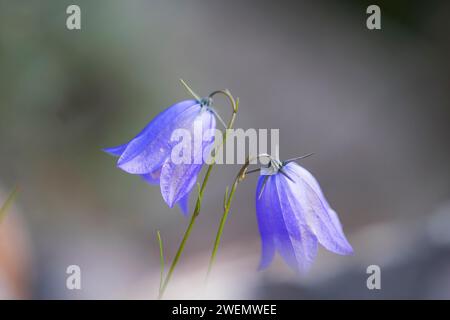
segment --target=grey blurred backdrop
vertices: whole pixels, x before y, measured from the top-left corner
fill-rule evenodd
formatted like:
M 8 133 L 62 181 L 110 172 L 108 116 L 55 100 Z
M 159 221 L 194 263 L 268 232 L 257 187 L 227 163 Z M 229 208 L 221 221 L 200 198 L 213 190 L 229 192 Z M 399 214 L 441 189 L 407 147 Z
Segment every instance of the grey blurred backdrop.
M 115 168 L 114 159 L 102 152 L 100 148 L 126 142 L 162 109 L 188 96 L 177 79 L 183 77 L 199 94 L 206 95 L 216 89 L 228 88 L 242 100 L 236 128 L 280 128 L 281 158 L 316 152 L 301 163 L 318 178 L 330 203 L 337 211 L 356 253 L 351 257 L 341 257 L 322 250 L 310 274 L 298 277 L 278 259 L 266 272 L 256 272 L 260 251 L 253 199 L 257 176 L 249 178 L 240 186 L 227 224 L 214 277 L 206 288 L 202 282 L 220 215 L 224 187 L 230 183 L 239 166 L 220 166 L 215 169 L 204 200 L 204 208 L 169 289 L 167 298 L 450 298 L 450 150 L 449 146 L 450 90 L 449 2 L 445 1 L 169 1 L 165 0 L 99 1 L 0 1 L 0 200 L 17 184 L 21 192 L 2 229 L 0 252 L 0 298 L 155 298 L 158 286 L 159 264 L 155 230 L 161 230 L 168 260 L 172 258 L 188 221 L 175 209 L 166 208 L 158 189 Z M 382 8 L 382 31 L 371 31 L 366 28 L 366 7 L 374 2 Z M 370 292 L 366 286 L 366 266 L 374 264 L 382 267 L 382 290 Z M 67 265 L 78 264 L 82 271 L 82 291 L 66 290 Z M 82 12 L 82 30 L 66 30 L 67 5 L 78 4 Z M 231 114 L 225 100 L 216 101 L 223 118 Z

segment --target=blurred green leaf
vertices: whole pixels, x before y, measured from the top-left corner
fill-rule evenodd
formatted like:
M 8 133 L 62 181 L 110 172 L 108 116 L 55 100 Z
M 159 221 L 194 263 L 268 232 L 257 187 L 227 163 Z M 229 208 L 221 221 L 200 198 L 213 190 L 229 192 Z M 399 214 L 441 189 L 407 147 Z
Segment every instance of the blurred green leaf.
M 18 187 L 15 187 L 8 197 L 7 199 L 0 209 L 0 222 L 2 222 L 2 221 L 6 215 L 7 212 L 10 207 L 14 201 L 18 193 Z

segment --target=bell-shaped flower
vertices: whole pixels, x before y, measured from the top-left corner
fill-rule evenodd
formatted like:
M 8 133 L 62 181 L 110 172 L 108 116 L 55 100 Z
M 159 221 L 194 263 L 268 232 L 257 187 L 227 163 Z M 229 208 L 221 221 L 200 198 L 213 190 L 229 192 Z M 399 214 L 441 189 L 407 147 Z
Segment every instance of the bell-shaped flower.
M 336 213 L 327 202 L 316 179 L 306 170 L 294 162 L 282 162 L 271 160 L 269 168 L 261 170 L 256 193 L 256 208 L 258 224 L 262 242 L 262 255 L 260 265 L 260 269 L 267 268 L 277 251 L 290 267 L 297 271 L 306 271 L 315 259 L 319 243 L 327 249 L 337 254 L 346 255 L 352 254 L 353 250 L 346 238 Z
M 186 215 L 188 209 L 187 205 L 189 193 L 196 184 L 197 177 L 204 163 L 204 154 L 208 154 L 214 143 L 214 132 L 216 125 L 214 113 L 210 107 L 211 99 L 206 98 L 199 100 L 185 100 L 173 105 L 155 117 L 143 130 L 127 143 L 116 147 L 103 149 L 108 153 L 118 157 L 117 166 L 128 173 L 139 175 L 150 184 L 159 184 L 163 198 L 169 207 L 173 207 L 175 203 L 179 203 L 182 210 Z

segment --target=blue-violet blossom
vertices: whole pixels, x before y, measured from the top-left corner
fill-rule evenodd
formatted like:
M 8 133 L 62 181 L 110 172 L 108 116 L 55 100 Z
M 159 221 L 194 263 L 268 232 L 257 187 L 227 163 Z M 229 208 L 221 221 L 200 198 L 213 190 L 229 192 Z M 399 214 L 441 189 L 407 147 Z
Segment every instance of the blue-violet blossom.
M 287 162 L 283 163 L 272 159 L 268 168 L 262 168 L 257 187 L 256 196 L 256 209 L 258 224 L 262 242 L 262 255 L 259 269 L 264 269 L 269 265 L 277 251 L 290 267 L 297 271 L 306 271 L 312 263 L 316 255 L 318 243 L 334 253 L 345 255 L 352 254 L 353 250 L 346 238 L 336 213 L 327 202 L 315 178 L 305 169 L 294 162 Z
M 188 201 L 189 193 L 196 183 L 197 177 L 204 163 L 204 155 L 210 151 L 214 143 L 214 130 L 216 126 L 216 121 L 210 105 L 212 100 L 208 97 L 200 100 L 186 100 L 175 104 L 165 110 L 155 117 L 143 130 L 127 143 L 119 146 L 104 149 L 107 153 L 119 157 L 116 165 L 127 173 L 139 175 L 147 182 L 151 184 L 159 184 L 164 201 L 171 207 L 177 202 L 185 215 L 188 211 Z M 177 128 L 191 133 L 192 138 L 189 142 L 187 160 L 180 163 L 172 161 L 172 150 L 179 142 L 172 135 Z M 200 144 L 194 134 L 200 133 Z M 200 125 L 201 131 L 194 129 Z M 183 147 L 183 152 L 187 149 Z

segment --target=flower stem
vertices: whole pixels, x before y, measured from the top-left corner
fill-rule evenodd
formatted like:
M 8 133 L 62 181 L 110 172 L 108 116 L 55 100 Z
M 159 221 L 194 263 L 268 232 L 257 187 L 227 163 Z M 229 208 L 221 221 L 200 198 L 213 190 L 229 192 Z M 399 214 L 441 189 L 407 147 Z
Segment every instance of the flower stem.
M 206 279 L 208 279 L 212 269 L 217 253 L 220 243 L 224 227 L 228 217 L 231 206 L 231 203 L 238 184 L 244 177 L 249 164 L 248 159 L 245 165 L 242 167 L 235 179 L 230 192 L 229 191 L 228 199 L 226 195 L 225 196 L 224 207 L 224 211 L 222 216 L 216 236 L 213 249 L 211 255 L 208 268 Z
M 160 256 L 160 282 L 159 289 L 160 291 L 162 286 L 164 274 L 164 258 L 163 245 L 161 237 L 160 232 L 161 231 L 157 230 L 157 238 L 159 246 Z
M 237 187 L 240 182 L 245 178 L 247 171 L 252 159 L 257 159 L 262 157 L 266 157 L 271 158 L 268 154 L 260 154 L 252 158 L 248 158 L 238 173 L 234 181 L 230 192 L 227 199 L 228 192 L 226 192 L 224 202 L 224 211 L 219 225 L 209 263 L 206 279 L 207 280 L 213 268 L 223 232 L 224 227 L 228 217 L 231 206 L 232 201 Z
M 173 260 L 170 267 L 168 272 L 163 282 L 159 291 L 158 299 L 162 298 L 169 283 L 183 251 L 185 247 L 187 241 L 190 235 L 196 220 L 200 212 L 203 194 L 210 176 L 213 167 L 215 163 L 215 157 L 219 148 L 221 148 L 226 141 L 227 135 L 227 130 L 226 130 L 222 140 L 221 144 L 217 146 L 216 151 L 212 159 L 212 161 L 207 170 L 201 186 L 199 192 L 197 199 L 195 208 L 188 226 L 185 232 L 181 242 Z M 233 109 L 231 118 L 228 124 L 227 129 L 231 129 L 233 127 L 236 116 L 238 110 L 239 100 L 235 100 L 228 90 L 219 90 L 210 94 L 211 99 L 215 94 L 221 94 L 225 95 L 229 99 Z
M 216 236 L 208 268 L 206 280 L 208 278 L 213 266 L 221 239 L 224 227 L 227 220 L 231 205 L 231 202 L 235 192 L 238 182 L 238 177 L 233 184 L 232 188 L 224 206 L 224 210 L 219 226 Z
M 187 241 L 191 233 L 192 229 L 199 214 L 201 209 L 200 200 L 212 169 L 214 164 L 209 165 L 209 166 L 204 179 L 201 187 L 199 196 L 197 200 L 196 206 L 188 226 L 185 232 L 181 242 L 167 274 L 162 284 L 159 294 L 159 299 L 161 299 L 168 285 L 177 264 L 181 255 L 184 250 Z

